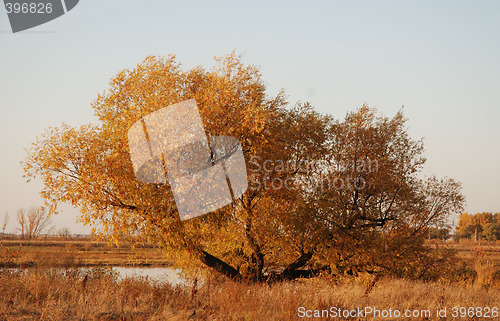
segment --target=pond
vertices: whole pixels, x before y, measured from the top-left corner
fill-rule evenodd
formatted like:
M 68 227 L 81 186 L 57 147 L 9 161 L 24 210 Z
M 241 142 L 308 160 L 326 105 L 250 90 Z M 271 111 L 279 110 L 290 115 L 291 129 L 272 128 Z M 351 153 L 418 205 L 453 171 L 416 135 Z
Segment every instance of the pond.
M 118 280 L 122 280 L 126 278 L 145 278 L 151 282 L 168 283 L 174 286 L 179 285 L 187 285 L 189 282 L 180 275 L 181 270 L 170 267 L 140 267 L 118 266 L 111 267 L 111 272 L 116 276 Z M 76 270 L 83 275 L 89 273 L 95 272 L 102 273 L 102 271 L 109 271 L 109 267 L 77 267 L 69 270 L 61 267 L 51 268 L 49 269 L 63 275 L 67 275 L 68 271 Z M 29 268 L 6 268 L 5 270 L 16 273 L 28 273 L 35 268 L 27 267 Z
M 117 273 L 119 279 L 130 277 L 147 277 L 149 280 L 161 282 L 167 282 L 173 285 L 184 285 L 188 282 L 180 276 L 180 270 L 175 268 L 167 267 L 112 267 L 112 271 Z

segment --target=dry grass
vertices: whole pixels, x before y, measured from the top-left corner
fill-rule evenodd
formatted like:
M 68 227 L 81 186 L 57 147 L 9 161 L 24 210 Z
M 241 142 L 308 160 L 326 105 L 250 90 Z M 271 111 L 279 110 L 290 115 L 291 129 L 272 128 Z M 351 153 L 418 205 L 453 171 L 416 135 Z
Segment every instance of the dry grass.
M 0 320 L 167 320 L 172 316 L 169 312 L 171 307 L 189 307 L 188 297 L 181 288 L 172 288 L 169 284 L 153 284 L 145 280 L 127 279 L 120 281 L 105 268 L 95 268 L 84 274 L 75 269 L 68 269 L 62 274 L 60 270 L 48 269 L 30 269 L 15 272 L 3 271 L 0 275 Z M 179 315 L 184 315 L 176 309 L 172 309 Z
M 26 271 L 13 273 L 4 271 L 0 273 L 0 320 L 271 320 L 299 320 L 298 313 L 299 306 L 311 310 L 321 310 L 335 307 L 346 309 L 369 306 L 379 309 L 420 310 L 429 310 L 435 313 L 436 308 L 447 307 L 449 315 L 451 307 L 500 307 L 500 289 L 495 287 L 488 288 L 469 285 L 448 285 L 440 283 L 427 283 L 390 279 L 382 279 L 367 293 L 368 278 L 347 279 L 341 282 L 319 279 L 270 285 L 258 284 L 241 284 L 210 278 L 200 286 L 173 287 L 168 284 L 151 283 L 145 280 L 129 279 L 119 281 L 107 270 L 98 268 L 84 274 L 75 269 L 67 269 L 64 275 L 52 269 L 30 269 Z M 453 320 L 438 318 L 434 315 L 429 320 Z M 424 320 L 424 318 L 412 318 L 412 320 Z
M 44 239 L 25 240 L 15 239 L 9 240 L 0 240 L 0 266 L 18 267 L 27 266 L 60 266 L 64 267 L 71 266 L 102 266 L 106 265 L 119 266 L 171 266 L 173 261 L 168 258 L 159 250 L 150 246 L 138 246 L 133 249 L 129 244 L 124 244 L 119 246 L 111 245 L 105 242 L 93 242 L 89 239 L 76 240 Z
M 309 310 L 327 310 L 331 308 L 350 309 L 372 307 L 381 310 L 428 310 L 432 312 L 430 318 L 414 318 L 410 320 L 453 320 L 451 313 L 453 307 L 500 307 L 500 271 L 497 256 L 499 244 L 453 244 L 464 258 L 462 272 L 444 277 L 438 282 L 426 283 L 399 279 L 383 278 L 375 281 L 369 273 L 355 278 L 330 279 L 322 278 L 268 285 L 233 283 L 217 277 L 208 277 L 198 286 L 173 287 L 169 284 L 155 283 L 142 279 L 130 279 L 120 280 L 106 268 L 98 267 L 86 271 L 74 268 L 81 259 L 97 252 L 103 262 L 113 262 L 124 254 L 136 257 L 138 262 L 150 261 L 154 249 L 146 248 L 133 251 L 126 247 L 114 248 L 102 243 L 62 242 L 33 244 L 23 243 L 0 247 L 0 262 L 5 266 L 20 266 L 11 262 L 28 257 L 34 263 L 32 268 L 12 270 L 0 268 L 0 320 L 233 320 L 301 320 L 310 318 L 299 318 L 299 307 Z M 447 307 L 447 318 L 437 318 L 435 310 Z M 351 318 L 347 320 L 375 320 L 379 318 Z M 485 318 L 468 318 L 463 320 L 484 320 Z M 346 320 L 339 317 L 330 319 Z M 500 318 L 487 318 L 493 320 Z
M 328 310 L 332 307 L 349 310 L 367 307 L 374 307 L 380 310 L 386 309 L 413 310 L 430 310 L 434 312 L 438 308 L 460 306 L 495 306 L 500 307 L 500 293 L 498 289 L 488 291 L 483 288 L 475 288 L 464 286 L 455 286 L 436 283 L 423 283 L 389 279 L 381 281 L 374 286 L 370 293 L 366 294 L 367 285 L 357 280 L 338 284 L 333 284 L 324 280 L 317 279 L 303 282 L 279 284 L 269 287 L 262 285 L 238 286 L 227 283 L 216 288 L 209 301 L 217 320 L 298 320 L 298 307 L 303 307 L 308 310 Z M 443 320 L 434 316 L 430 320 Z M 415 318 L 415 320 L 424 320 L 424 318 Z

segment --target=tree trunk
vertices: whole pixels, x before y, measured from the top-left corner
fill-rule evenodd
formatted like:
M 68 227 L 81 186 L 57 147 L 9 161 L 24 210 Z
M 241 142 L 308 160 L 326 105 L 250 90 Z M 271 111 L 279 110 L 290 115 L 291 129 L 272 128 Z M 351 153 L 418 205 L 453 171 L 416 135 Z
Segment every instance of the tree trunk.
M 306 265 L 313 256 L 313 251 L 308 252 L 304 253 L 296 260 L 292 263 L 288 265 L 278 277 L 279 279 L 284 280 L 289 280 L 294 279 L 300 277 L 310 276 L 312 272 L 308 270 L 297 270 Z
M 222 274 L 230 279 L 239 281 L 242 279 L 242 275 L 234 268 L 228 264 L 210 254 L 205 251 L 200 251 L 200 260 L 207 266 Z

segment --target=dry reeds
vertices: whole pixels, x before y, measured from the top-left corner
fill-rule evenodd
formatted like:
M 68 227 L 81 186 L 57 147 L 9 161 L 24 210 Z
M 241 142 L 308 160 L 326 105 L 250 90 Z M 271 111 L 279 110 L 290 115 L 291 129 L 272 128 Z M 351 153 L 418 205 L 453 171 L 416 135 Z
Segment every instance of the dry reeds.
M 479 287 L 472 285 L 455 285 L 436 282 L 428 283 L 386 278 L 371 282 L 361 278 L 337 280 L 317 279 L 280 283 L 271 285 L 263 284 L 236 283 L 220 279 L 210 278 L 190 283 L 182 288 L 146 280 L 128 278 L 120 281 L 109 269 L 97 268 L 85 272 L 75 269 L 64 270 L 63 274 L 60 269 L 33 269 L 12 271 L 4 270 L 0 272 L 0 320 L 186 320 L 299 320 L 299 309 L 311 310 L 352 309 L 371 307 L 379 309 L 418 310 L 429 310 L 433 315 L 425 320 L 452 320 L 450 309 L 454 307 L 500 307 L 500 289 L 496 287 Z M 448 308 L 448 318 L 438 318 L 435 314 L 436 309 Z M 423 320 L 426 318 L 412 318 L 412 320 Z M 359 320 L 368 320 L 374 318 L 366 317 Z

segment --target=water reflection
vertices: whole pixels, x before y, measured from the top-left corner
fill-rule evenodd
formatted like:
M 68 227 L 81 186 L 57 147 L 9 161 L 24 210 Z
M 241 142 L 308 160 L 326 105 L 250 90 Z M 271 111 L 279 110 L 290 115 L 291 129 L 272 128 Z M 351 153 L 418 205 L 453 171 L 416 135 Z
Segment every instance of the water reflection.
M 162 282 L 167 282 L 173 285 L 185 285 L 187 281 L 180 276 L 180 270 L 178 269 L 167 267 L 112 267 L 112 271 L 117 273 L 118 279 L 131 278 L 147 278 L 148 280 Z
M 70 268 L 54 267 L 46 269 L 46 271 L 51 271 L 63 276 L 82 277 L 85 275 L 95 276 L 114 275 L 118 281 L 128 278 L 141 278 L 152 282 L 165 283 L 169 283 L 174 286 L 179 285 L 185 285 L 189 282 L 180 275 L 181 270 L 169 267 L 120 267 L 122 266 L 106 267 L 103 266 L 99 267 L 80 267 Z M 25 274 L 33 272 L 37 268 L 28 267 L 26 268 L 0 268 L 0 272 L 4 271 L 10 273 L 18 273 Z

